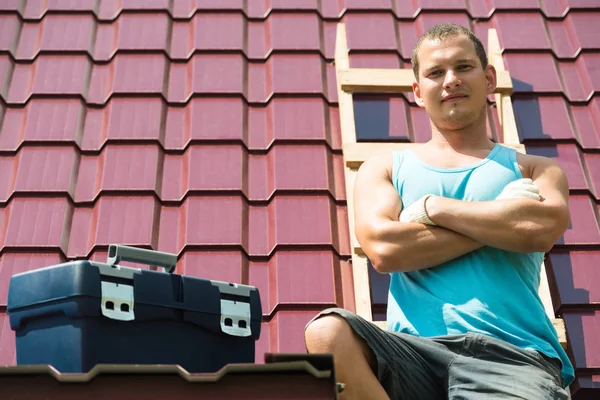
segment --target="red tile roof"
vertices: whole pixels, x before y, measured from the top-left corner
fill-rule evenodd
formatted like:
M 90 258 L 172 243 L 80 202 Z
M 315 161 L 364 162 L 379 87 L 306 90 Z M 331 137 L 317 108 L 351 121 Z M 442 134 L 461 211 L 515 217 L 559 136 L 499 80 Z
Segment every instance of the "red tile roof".
M 600 244 L 600 102 L 600 40 L 597 34 L 600 12 L 597 0 L 438 1 L 364 0 L 325 1 L 309 0 L 200 0 L 183 2 L 163 0 L 58 0 L 36 1 L 5 0 L 0 3 L 0 307 L 5 306 L 10 275 L 76 258 L 105 260 L 108 243 L 134 244 L 179 254 L 178 273 L 257 285 L 261 291 L 264 319 L 262 335 L 257 345 L 257 361 L 262 362 L 264 351 L 303 352 L 302 327 L 318 310 L 335 304 L 354 310 L 354 298 L 336 83 L 334 61 L 336 23 L 346 22 L 351 67 L 409 68 L 412 47 L 420 34 L 437 22 L 452 21 L 469 26 L 487 45 L 487 29 L 496 28 L 515 90 L 513 100 L 519 133 L 529 152 L 556 158 L 568 174 L 571 190 L 572 225 L 550 254 L 547 263 L 555 310 L 565 318 L 571 354 L 579 375 L 572 387 L 576 398 L 595 397 L 600 390 L 600 278 L 598 271 Z M 355 95 L 358 139 L 424 142 L 430 137 L 428 116 L 407 96 Z M 14 363 L 14 336 L 4 315 L 0 313 L 0 363 Z M 380 315 L 387 297 L 373 293 L 375 315 Z M 489 131 L 493 136 L 500 130 L 496 114 L 491 107 Z M 385 277 L 374 275 L 375 286 L 386 287 Z

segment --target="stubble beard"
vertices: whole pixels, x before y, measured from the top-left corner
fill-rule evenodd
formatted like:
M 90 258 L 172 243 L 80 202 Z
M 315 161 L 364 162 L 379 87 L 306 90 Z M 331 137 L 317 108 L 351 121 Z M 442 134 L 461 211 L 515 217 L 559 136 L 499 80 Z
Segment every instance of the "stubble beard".
M 444 115 L 442 120 L 444 125 L 447 129 L 456 130 L 460 130 L 465 128 L 475 123 L 485 116 L 486 104 L 478 110 L 459 110 L 455 107 L 452 108 L 448 114 Z

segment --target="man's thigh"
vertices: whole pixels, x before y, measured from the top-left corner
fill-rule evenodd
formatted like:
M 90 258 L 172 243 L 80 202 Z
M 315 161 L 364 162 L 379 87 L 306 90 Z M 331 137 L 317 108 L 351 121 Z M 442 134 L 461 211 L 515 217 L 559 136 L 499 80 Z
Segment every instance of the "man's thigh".
M 335 313 L 345 319 L 358 337 L 362 339 L 372 353 L 376 363 L 373 372 L 391 400 L 400 399 L 446 399 L 446 372 L 449 364 L 456 355 L 448 350 L 445 345 L 424 338 L 420 338 L 409 335 L 391 333 L 383 330 L 353 313 L 342 309 L 329 309 L 322 312 L 319 316 Z M 458 337 L 454 340 L 458 346 L 461 339 Z M 352 382 L 342 382 L 347 385 L 352 385 Z
M 480 347 L 474 346 L 453 361 L 448 370 L 448 398 L 453 400 L 490 399 L 568 399 L 567 393 L 561 386 L 560 369 L 552 365 L 536 352 L 522 350 L 507 344 L 503 344 L 495 339 L 479 337 L 479 343 L 486 342 Z

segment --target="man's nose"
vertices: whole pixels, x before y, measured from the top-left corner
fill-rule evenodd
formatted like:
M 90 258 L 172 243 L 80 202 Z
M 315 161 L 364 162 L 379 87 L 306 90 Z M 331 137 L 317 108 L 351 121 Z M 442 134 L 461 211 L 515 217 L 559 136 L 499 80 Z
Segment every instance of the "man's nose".
M 460 80 L 453 70 L 449 69 L 446 73 L 444 81 L 444 88 L 451 88 L 456 87 L 460 85 Z

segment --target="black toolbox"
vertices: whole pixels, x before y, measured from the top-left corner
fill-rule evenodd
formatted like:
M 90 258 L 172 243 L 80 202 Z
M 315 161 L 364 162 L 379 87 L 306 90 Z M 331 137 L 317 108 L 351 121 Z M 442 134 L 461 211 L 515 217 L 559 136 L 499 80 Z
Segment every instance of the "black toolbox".
M 262 314 L 259 292 L 255 287 L 173 274 L 177 259 L 174 254 L 117 245 L 110 245 L 107 263 L 88 261 L 74 261 L 14 275 L 10 282 L 7 311 L 11 327 L 16 333 L 16 351 L 17 365 L 48 364 L 63 373 L 87 372 L 97 364 L 178 364 L 190 373 L 214 372 L 228 364 L 255 363 L 255 342 L 260 336 Z M 121 260 L 161 267 L 165 271 L 130 268 L 118 265 Z

